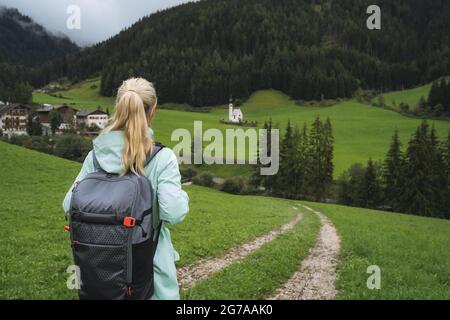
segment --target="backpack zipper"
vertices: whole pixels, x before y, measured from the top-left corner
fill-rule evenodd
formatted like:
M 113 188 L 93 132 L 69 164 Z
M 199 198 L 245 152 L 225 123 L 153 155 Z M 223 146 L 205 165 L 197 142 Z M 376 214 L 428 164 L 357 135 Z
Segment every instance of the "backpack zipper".
M 131 285 L 132 287 L 132 243 L 134 228 L 130 228 L 128 231 L 129 233 L 127 246 L 128 244 L 127 251 L 127 285 L 126 292 L 125 292 L 127 297 L 131 297 L 132 290 Z M 134 214 L 136 208 L 136 204 L 138 197 L 139 190 L 137 182 L 131 179 L 129 180 L 133 182 L 135 189 L 135 196 L 132 205 L 132 216 L 136 214 Z

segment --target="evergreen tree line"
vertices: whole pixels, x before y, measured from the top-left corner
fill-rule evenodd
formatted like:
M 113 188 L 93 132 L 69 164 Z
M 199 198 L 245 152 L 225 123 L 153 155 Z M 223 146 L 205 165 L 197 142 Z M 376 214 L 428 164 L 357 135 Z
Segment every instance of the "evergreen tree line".
M 293 127 L 290 121 L 289 121 L 279 147 L 280 159 L 280 165 L 278 173 L 272 176 L 260 176 L 260 167 L 257 167 L 251 182 L 255 187 L 263 186 L 268 194 L 293 199 L 311 199 L 317 201 L 325 200 L 325 197 L 333 181 L 333 166 L 334 140 L 332 130 L 332 125 L 328 117 L 324 123 L 318 116 L 308 131 L 306 123 L 301 128 L 298 126 Z M 270 133 L 274 128 L 272 121 L 264 123 L 264 128 Z M 268 147 L 269 155 L 272 151 L 270 144 Z
M 5 63 L 0 63 L 0 101 L 7 102 L 12 102 L 27 103 L 31 101 L 32 93 L 33 89 L 29 82 L 30 73 L 26 67 L 10 65 Z
M 367 0 L 327 1 L 309 0 L 216 0 L 190 3 L 157 13 L 143 19 L 109 40 L 41 67 L 40 78 L 34 81 L 47 81 L 64 75 L 75 81 L 98 75 L 102 77 L 101 94 L 111 96 L 123 80 L 131 76 L 141 76 L 155 82 L 161 102 L 179 102 L 199 106 L 221 104 L 232 94 L 235 98 L 245 98 L 255 90 L 269 88 L 281 90 L 296 99 L 313 100 L 324 98 L 350 97 L 357 88 L 385 91 L 404 88 L 427 82 L 450 73 L 450 41 L 446 34 L 450 5 L 448 1 L 394 0 L 380 0 L 378 4 L 382 7 L 383 31 L 369 31 L 366 27 L 366 8 L 373 3 Z
M 338 203 L 354 206 L 378 209 L 385 209 L 405 213 L 450 219 L 450 131 L 446 141 L 439 141 L 434 126 L 430 128 L 427 122 L 423 121 L 409 141 L 405 151 L 402 147 L 397 130 L 393 136 L 391 145 L 383 163 L 376 163 L 369 159 L 367 166 L 355 164 L 341 176 L 338 182 L 339 188 Z
M 301 199 L 319 201 L 336 201 L 341 204 L 352 206 L 393 211 L 411 214 L 450 219 L 450 131 L 446 140 L 439 141 L 434 125 L 430 128 L 427 122 L 423 121 L 411 138 L 404 151 L 397 130 L 393 135 L 391 145 L 383 162 L 375 162 L 370 158 L 366 166 L 356 163 L 343 173 L 336 183 L 333 182 L 333 148 L 334 141 L 331 122 L 328 118 L 323 123 L 318 116 L 309 130 L 305 123 L 303 127 L 293 126 L 289 121 L 280 142 L 280 164 L 278 174 L 271 176 L 260 176 L 261 165 L 256 167 L 250 182 L 255 187 L 263 187 L 266 193 L 275 196 L 293 199 Z M 278 126 L 269 121 L 263 125 L 269 133 Z M 273 151 L 269 143 L 268 155 Z

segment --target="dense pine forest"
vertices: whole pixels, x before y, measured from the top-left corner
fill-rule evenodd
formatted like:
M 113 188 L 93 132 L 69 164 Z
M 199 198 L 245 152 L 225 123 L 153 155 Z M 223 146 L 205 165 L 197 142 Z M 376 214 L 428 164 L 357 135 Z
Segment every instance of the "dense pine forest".
M 183 5 L 157 13 L 143 19 L 111 39 L 45 67 L 41 74 L 41 81 L 65 75 L 74 80 L 81 80 L 96 74 L 102 76 L 102 94 L 110 96 L 122 80 L 132 75 L 144 76 L 155 82 L 162 102 L 185 102 L 195 105 L 213 105 L 225 102 L 229 95 L 244 98 L 256 89 L 269 88 L 279 89 L 297 99 L 308 100 L 326 98 L 350 97 L 357 88 L 383 90 L 401 89 L 428 82 L 450 73 L 450 2 L 443 0 L 430 1 L 420 0 L 381 0 L 376 2 L 382 9 L 382 30 L 368 30 L 366 26 L 366 9 L 373 1 L 365 0 L 325 1 L 297 0 L 208 0 Z
M 76 46 L 65 40 L 52 37 L 28 18 L 20 15 L 17 11 L 4 9 L 0 24 L 0 70 L 3 75 L 0 82 L 1 99 L 14 98 L 17 94 L 7 89 L 17 83 L 24 88 L 28 85 L 39 87 L 63 75 L 76 82 L 95 75 L 102 75 L 101 94 L 111 96 L 122 80 L 130 76 L 143 76 L 155 82 L 162 102 L 180 102 L 199 106 L 221 104 L 231 95 L 237 98 L 244 98 L 257 89 L 272 88 L 281 90 L 296 99 L 309 100 L 329 99 L 351 97 L 357 88 L 385 91 L 406 88 L 450 74 L 450 3 L 445 0 L 428 1 L 420 0 L 381 0 L 377 2 L 382 11 L 382 30 L 368 30 L 366 26 L 366 9 L 373 2 L 368 0 L 347 0 L 343 1 L 321 0 L 206 0 L 182 5 L 156 13 L 142 19 L 116 36 L 92 47 L 50 62 L 38 68 L 17 69 L 9 64 L 35 65 L 77 50 Z M 7 77 L 12 74 L 18 74 L 13 80 Z M 24 49 L 13 46 L 24 43 Z M 31 26 L 23 29 L 23 22 Z

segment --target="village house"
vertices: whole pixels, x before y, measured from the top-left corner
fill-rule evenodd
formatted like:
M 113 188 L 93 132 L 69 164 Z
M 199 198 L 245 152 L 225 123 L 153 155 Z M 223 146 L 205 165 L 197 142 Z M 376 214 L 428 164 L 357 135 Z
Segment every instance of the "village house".
M 51 133 L 49 115 L 51 111 L 55 110 L 61 115 L 62 122 L 58 129 L 63 130 L 70 129 L 74 124 L 75 115 L 78 110 L 69 106 L 65 105 L 60 105 L 56 106 L 45 104 L 36 109 L 36 112 L 39 118 L 39 121 L 45 134 Z
M 109 115 L 105 112 L 100 109 L 95 109 L 97 110 L 82 110 L 77 112 L 75 116 L 77 125 L 83 125 L 88 128 L 94 126 L 94 125 L 101 129 L 103 129 L 107 126 L 109 119 Z
M 3 134 L 8 136 L 15 135 L 23 135 L 27 134 L 27 126 L 28 116 L 30 111 L 30 107 L 22 104 L 2 104 L 0 107 L 0 128 Z
M 229 110 L 229 122 L 235 123 L 239 123 L 243 121 L 243 113 L 240 108 L 238 108 L 234 107 L 233 99 L 231 98 L 230 97 Z

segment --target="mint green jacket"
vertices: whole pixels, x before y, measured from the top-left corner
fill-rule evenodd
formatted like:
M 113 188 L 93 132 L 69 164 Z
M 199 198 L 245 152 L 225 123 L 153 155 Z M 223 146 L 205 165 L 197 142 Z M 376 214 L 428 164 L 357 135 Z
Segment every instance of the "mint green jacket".
M 155 289 L 152 300 L 176 300 L 180 298 L 175 265 L 175 261 L 179 260 L 179 256 L 172 245 L 170 232 L 167 226 L 179 223 L 184 219 L 189 209 L 188 204 L 189 200 L 188 196 L 181 188 L 181 179 L 177 159 L 173 151 L 168 148 L 164 148 L 155 157 L 150 164 L 145 168 L 145 172 L 151 183 L 153 194 L 157 195 L 160 218 L 163 222 L 158 245 L 154 260 L 154 283 Z M 107 172 L 116 173 L 122 173 L 124 169 L 121 159 L 124 145 L 124 135 L 122 131 L 114 131 L 101 135 L 94 140 L 94 150 L 101 167 Z M 93 163 L 92 152 L 87 155 L 80 172 L 74 182 L 82 180 L 86 175 L 95 171 Z M 72 185 L 65 197 L 63 204 L 64 211 L 68 214 L 73 186 Z M 149 128 L 149 135 L 153 136 L 153 131 Z

